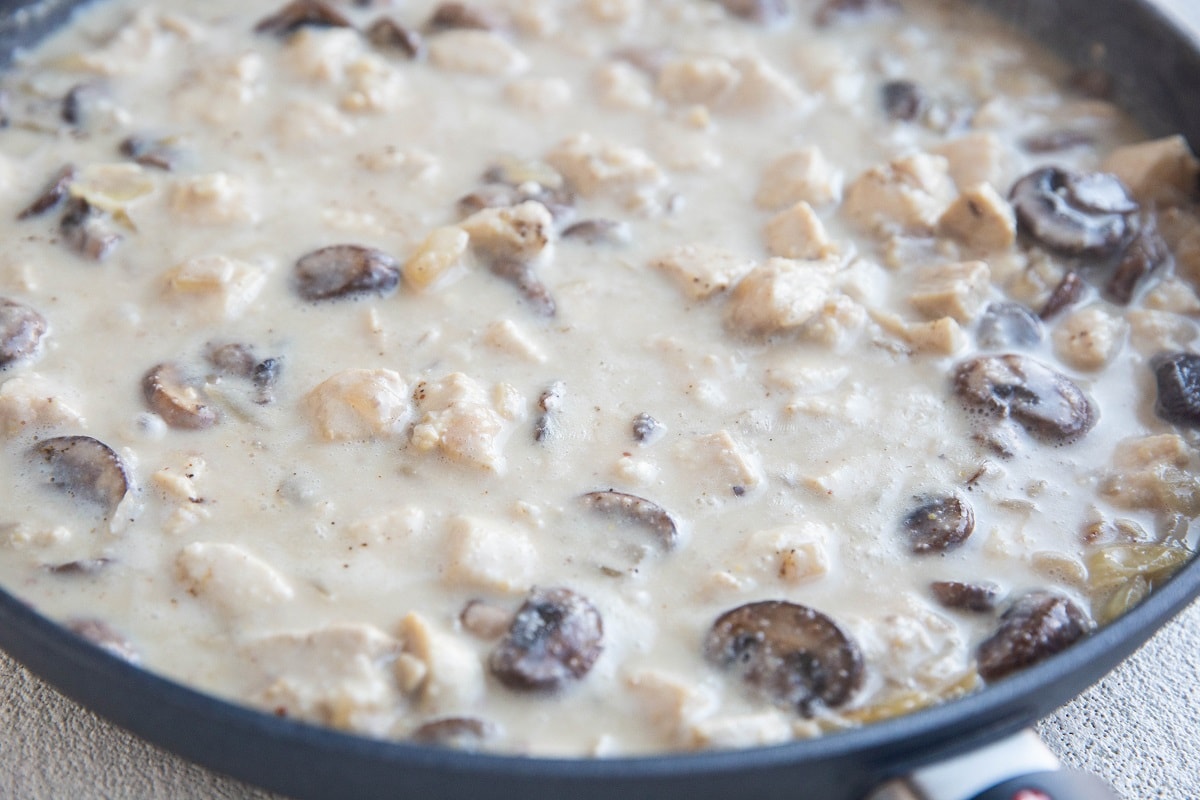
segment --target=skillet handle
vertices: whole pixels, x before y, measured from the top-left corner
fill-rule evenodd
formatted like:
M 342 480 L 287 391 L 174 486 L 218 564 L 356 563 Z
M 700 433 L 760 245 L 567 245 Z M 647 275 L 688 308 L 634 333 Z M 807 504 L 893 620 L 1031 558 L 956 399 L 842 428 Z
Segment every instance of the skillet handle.
M 1092 775 L 1063 769 L 1057 759 L 1030 729 L 974 751 L 923 767 L 904 778 L 891 781 L 870 794 L 865 800 L 1120 800 L 1109 784 Z

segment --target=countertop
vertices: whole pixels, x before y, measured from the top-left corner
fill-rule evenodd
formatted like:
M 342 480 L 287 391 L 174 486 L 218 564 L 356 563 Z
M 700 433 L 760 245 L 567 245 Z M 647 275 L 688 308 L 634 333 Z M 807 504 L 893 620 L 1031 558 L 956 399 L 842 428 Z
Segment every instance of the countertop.
M 1196 603 L 1163 629 L 1137 653 L 1104 680 L 1037 726 L 1045 742 L 1067 763 L 1093 772 L 1110 781 L 1125 799 L 1197 800 L 1200 796 L 1200 603 Z M 166 798 L 173 800 L 269 800 L 274 796 L 196 766 L 144 742 L 64 698 L 0 652 L 0 797 L 27 800 L 48 800 L 60 798 L 122 800 Z M 1200 32 L 1200 0 L 1160 0 L 1162 4 Z

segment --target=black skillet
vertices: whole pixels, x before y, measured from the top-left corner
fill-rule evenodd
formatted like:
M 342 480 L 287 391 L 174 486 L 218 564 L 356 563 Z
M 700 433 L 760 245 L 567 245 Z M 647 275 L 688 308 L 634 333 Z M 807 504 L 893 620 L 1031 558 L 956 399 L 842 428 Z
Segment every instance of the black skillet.
M 574 800 L 720 798 L 857 800 L 887 780 L 989 744 L 1029 726 L 1101 678 L 1200 593 L 1200 560 L 1194 561 L 1133 611 L 1057 656 L 968 697 L 903 717 L 809 741 L 744 751 L 597 760 L 532 759 L 474 754 L 355 737 L 263 714 L 207 697 L 118 660 L 49 622 L 12 596 L 0 590 L 0 647 L 65 694 L 146 739 L 212 769 L 290 796 L 321 798 L 570 798 Z M 1200 42 L 1178 28 L 1146 0 L 977 0 L 1080 66 L 1100 66 L 1115 78 L 1117 98 L 1152 134 L 1182 133 L 1200 151 Z M 0 67 L 9 62 L 15 49 L 33 43 L 64 22 L 79 0 L 43 0 L 33 3 L 0 0 Z M 1047 794 L 1061 799 L 1098 797 L 1077 786 Z

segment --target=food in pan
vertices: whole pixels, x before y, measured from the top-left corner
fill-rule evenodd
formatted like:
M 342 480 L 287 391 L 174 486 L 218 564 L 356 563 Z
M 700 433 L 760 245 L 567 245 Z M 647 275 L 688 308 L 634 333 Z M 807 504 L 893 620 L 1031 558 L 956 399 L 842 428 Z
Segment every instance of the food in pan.
M 1115 107 L 1103 69 L 1069 70 L 974 9 L 936 0 L 516 0 L 488 3 L 113 3 L 98 4 L 6 73 L 0 149 L 0 484 L 0 575 L 6 588 L 112 653 L 201 689 L 276 713 L 372 736 L 537 755 L 602 755 L 770 744 L 869 723 L 963 695 L 1058 653 L 1131 608 L 1189 559 L 1198 543 L 1200 398 L 1200 220 L 1195 210 L 1198 163 L 1180 136 L 1147 137 Z

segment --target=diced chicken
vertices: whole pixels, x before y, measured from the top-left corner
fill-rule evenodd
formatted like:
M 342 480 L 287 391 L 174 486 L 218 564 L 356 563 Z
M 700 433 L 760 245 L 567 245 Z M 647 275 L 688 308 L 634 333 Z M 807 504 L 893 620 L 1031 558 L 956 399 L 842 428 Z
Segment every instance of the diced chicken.
M 1179 513 L 1192 517 L 1200 512 L 1200 482 L 1192 468 L 1193 454 L 1186 442 L 1176 434 L 1161 434 L 1125 440 L 1118 444 L 1113 453 L 1114 470 L 1100 482 L 1100 494 L 1117 507 L 1133 510 Z
M 641 16 L 645 0 L 586 0 L 585 7 L 592 18 L 601 23 L 612 24 L 627 24 L 636 20 Z
M 691 485 L 698 491 L 701 498 L 717 502 L 749 493 L 763 483 L 763 475 L 757 456 L 736 440 L 725 430 L 711 434 L 694 436 L 681 440 L 676 447 L 679 467 L 687 472 Z
M 775 214 L 766 224 L 764 231 L 768 252 L 773 256 L 794 259 L 820 260 L 836 254 L 839 248 L 830 240 L 820 219 L 808 203 L 802 201 Z
M 702 104 L 713 107 L 730 95 L 741 80 L 741 72 L 726 59 L 710 56 L 687 56 L 668 61 L 660 70 L 657 81 L 657 91 L 669 102 L 679 105 Z
M 730 298 L 727 320 L 731 327 L 748 334 L 767 335 L 798 329 L 811 322 L 836 292 L 834 277 L 839 265 L 834 261 L 797 261 L 775 258 L 752 269 L 735 287 Z
M 1186 204 L 1195 196 L 1200 167 L 1187 142 L 1180 134 L 1169 137 L 1115 148 L 1102 163 L 1102 169 L 1117 175 L 1141 203 L 1165 207 Z
M 822 394 L 838 387 L 850 373 L 849 367 L 844 365 L 832 366 L 801 366 L 789 362 L 781 366 L 768 368 L 764 377 L 765 385 L 804 395 Z
M 267 271 L 261 266 L 219 255 L 204 255 L 191 258 L 169 271 L 166 277 L 168 287 L 175 297 L 194 303 L 198 309 L 209 312 L 218 319 L 233 320 L 245 312 L 257 298 L 267 282 Z
M 955 240 L 971 252 L 984 254 L 1010 249 L 1016 241 L 1016 219 L 1011 205 L 989 184 L 981 184 L 966 190 L 947 208 L 938 221 L 937 226 L 939 235 Z
M 271 127 L 278 142 L 289 151 L 303 153 L 316 151 L 329 146 L 330 142 L 347 138 L 356 131 L 355 125 L 345 114 L 328 102 L 321 100 L 305 98 L 284 103 L 273 119 Z
M 186 116 L 199 118 L 213 125 L 228 124 L 248 109 L 263 92 L 262 76 L 264 69 L 263 55 L 253 52 L 246 52 L 226 60 L 215 60 L 183 86 L 171 99 L 174 106 Z
M 658 127 L 652 137 L 655 156 L 668 169 L 679 172 L 712 170 L 720 167 L 723 161 L 722 155 L 709 132 L 702 127 L 695 129 L 677 124 L 663 124 Z
M 400 72 L 383 58 L 369 53 L 353 61 L 346 68 L 345 88 L 339 102 L 341 109 L 350 113 L 382 113 L 395 111 L 408 103 L 409 97 L 406 84 Z
M 450 275 L 457 267 L 462 267 L 470 242 L 470 236 L 463 228 L 456 226 L 443 226 L 432 230 L 406 263 L 403 271 L 404 279 L 409 286 L 417 290 L 429 288 Z
M 690 726 L 690 739 L 694 747 L 707 749 L 737 749 L 778 744 L 792 739 L 792 725 L 782 712 L 772 710 L 762 712 L 736 715 L 707 717 L 699 720 Z
M 547 356 L 535 339 L 531 337 L 529 333 L 512 320 L 504 319 L 491 323 L 486 330 L 483 340 L 489 345 L 502 352 L 532 363 L 542 364 L 546 362 Z
M 1104 305 L 1096 304 L 1074 311 L 1057 325 L 1053 333 L 1053 340 L 1056 354 L 1066 363 L 1080 370 L 1093 370 L 1100 369 L 1111 361 L 1123 346 L 1129 326 L 1123 318 L 1110 312 Z
M 1134 309 L 1127 314 L 1126 318 L 1130 325 L 1131 341 L 1140 354 L 1148 358 L 1163 352 L 1187 350 L 1200 334 L 1195 323 L 1172 312 L 1147 309 Z
M 974 131 L 934 148 L 934 153 L 947 159 L 948 174 L 960 190 L 965 191 L 984 183 L 994 186 L 1004 185 L 1006 166 L 1004 145 L 996 134 L 984 131 Z
M 831 164 L 817 147 L 807 146 L 787 153 L 775 160 L 764 170 L 755 199 L 756 204 L 762 208 L 772 210 L 795 204 L 802 201 L 817 207 L 837 202 L 841 197 L 843 178 L 842 172 Z
M 624 110 L 640 110 L 648 108 L 654 104 L 654 96 L 648 76 L 643 72 L 624 62 L 613 62 L 599 67 L 594 74 L 593 83 L 600 103 L 606 107 Z
M 175 559 L 176 574 L 180 584 L 191 594 L 207 603 L 227 617 L 234 618 L 292 599 L 294 590 L 287 580 L 269 564 L 238 545 L 215 542 L 196 542 L 183 548 Z
M 460 223 L 460 227 L 468 233 L 471 247 L 478 253 L 490 259 L 509 258 L 524 261 L 532 260 L 542 253 L 555 237 L 554 221 L 548 209 L 542 203 L 530 200 L 511 207 L 485 208 L 475 213 Z
M 427 529 L 426 514 L 422 508 L 414 506 L 405 506 L 355 521 L 349 527 L 349 536 L 360 543 L 381 544 L 398 541 L 407 545 L 413 543 L 423 535 Z
M 371 625 L 346 623 L 335 625 L 304 633 L 281 633 L 253 640 L 242 647 L 246 662 L 259 687 L 252 697 L 261 705 L 279 714 L 317 722 L 337 728 L 381 735 L 386 734 L 390 720 L 402 700 L 391 670 L 400 646 L 395 639 Z
M 512 76 L 528 70 L 529 60 L 526 55 L 500 35 L 489 31 L 463 29 L 444 31 L 432 37 L 429 43 L 429 59 L 435 66 L 449 71 L 486 76 Z
M 84 417 L 75 409 L 76 401 L 65 388 L 35 371 L 11 377 L 0 386 L 0 428 L 5 436 L 13 437 L 31 430 L 73 427 L 78 428 L 85 426 Z
M 287 38 L 283 48 L 282 61 L 285 67 L 303 79 L 328 84 L 339 84 L 343 82 L 347 69 L 365 54 L 365 43 L 357 31 L 347 28 L 323 28 L 312 26 L 303 26 Z
M 172 189 L 170 203 L 172 212 L 184 222 L 201 225 L 225 225 L 250 223 L 257 220 L 258 214 L 251 201 L 248 190 L 242 180 L 223 172 L 216 172 L 185 177 L 178 180 Z
M 665 177 L 659 166 L 642 150 L 610 141 L 598 139 L 587 133 L 581 133 L 569 138 L 558 145 L 547 154 L 546 161 L 559 171 L 581 196 L 590 197 L 604 194 L 622 196 L 657 187 L 665 183 Z
M 726 290 L 740 281 L 756 266 L 752 259 L 740 256 L 724 248 L 707 244 L 687 244 L 676 246 L 651 262 L 652 267 L 660 269 L 673 279 L 688 296 L 694 299 L 702 299 Z
M 897 593 L 890 607 L 896 609 L 896 613 L 880 615 L 868 623 L 855 626 L 854 631 L 869 663 L 879 663 L 880 677 L 889 685 L 906 689 L 932 689 L 942 686 L 961 671 L 966 645 L 960 626 L 933 611 L 910 593 Z
M 435 628 L 426 618 L 416 613 L 409 613 L 399 622 L 398 634 L 405 654 L 415 657 L 423 665 L 422 678 L 413 691 L 417 696 L 423 710 L 432 714 L 445 714 L 472 710 L 483 694 L 485 688 L 483 667 L 479 656 L 468 644 L 449 632 Z
M 876 310 L 871 313 L 872 318 L 886 332 L 895 336 L 918 353 L 928 353 L 938 355 L 952 355 L 966 346 L 966 336 L 958 322 L 949 316 L 926 322 L 910 323 L 893 314 Z
M 991 289 L 991 277 L 988 265 L 981 261 L 954 263 L 926 267 L 921 270 L 914 292 L 908 298 L 914 307 L 928 318 L 950 317 L 960 323 L 967 323 L 974 319 L 988 302 Z
M 1158 281 L 1141 299 L 1141 304 L 1147 309 L 1166 311 L 1185 316 L 1193 316 L 1200 315 L 1200 301 L 1195 286 L 1174 276 L 1167 276 Z
M 717 695 L 710 687 L 671 673 L 653 668 L 643 668 L 629 673 L 625 679 L 626 685 L 639 701 L 638 706 L 654 726 L 677 741 L 682 741 L 688 731 L 688 726 L 715 711 L 718 705 Z
M 334 374 L 309 392 L 304 401 L 305 407 L 318 434 L 328 441 L 362 440 L 382 436 L 393 436 L 402 432 L 410 416 L 409 389 L 398 373 L 387 369 L 348 369 Z
M 496 520 L 464 516 L 451 519 L 448 529 L 449 558 L 444 575 L 446 584 L 456 587 L 516 594 L 528 591 L 540 562 L 538 552 L 528 534 L 519 528 Z
M 415 182 L 429 182 L 440 172 L 440 162 L 434 154 L 422 150 L 412 149 L 403 149 L 390 145 L 377 150 L 360 153 L 356 158 L 356 162 L 365 169 L 380 173 L 393 173 L 406 183 Z
M 572 100 L 572 91 L 569 83 L 561 78 L 538 78 L 531 77 L 514 80 L 505 87 L 505 95 L 510 104 L 516 107 L 535 112 L 548 112 L 568 107 Z
M 830 532 L 827 526 L 813 521 L 805 521 L 778 528 L 760 531 L 749 538 L 739 555 L 749 559 L 748 568 L 763 577 L 794 585 L 821 578 L 828 573 L 830 566 L 828 547 Z
M 493 471 L 501 471 L 505 465 L 501 447 L 511 428 L 510 422 L 495 409 L 484 387 L 464 373 L 453 373 L 437 381 L 422 381 L 415 390 L 419 418 L 413 430 L 412 444 L 418 451 L 425 452 L 437 449 L 455 461 Z
M 921 153 L 899 158 L 887 164 L 872 167 L 855 179 L 847 188 L 842 208 L 846 215 L 863 228 L 879 232 L 898 231 L 917 234 L 929 234 L 955 195 L 954 185 L 948 175 L 948 161 L 943 157 Z

